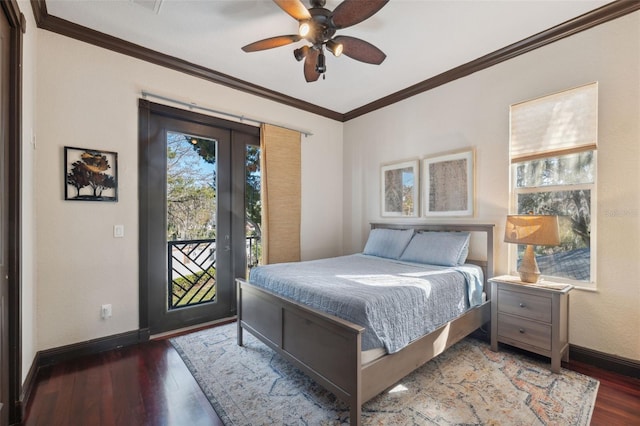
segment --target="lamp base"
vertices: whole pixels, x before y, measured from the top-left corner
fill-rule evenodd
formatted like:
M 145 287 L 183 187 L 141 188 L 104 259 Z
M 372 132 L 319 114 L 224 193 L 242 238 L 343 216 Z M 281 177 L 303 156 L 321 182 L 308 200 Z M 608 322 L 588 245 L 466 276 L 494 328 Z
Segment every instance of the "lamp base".
M 539 279 L 540 275 L 540 273 L 532 273 L 528 272 L 518 271 L 519 273 L 520 279 L 522 282 L 529 283 L 537 283 Z
M 527 245 L 525 251 L 521 264 L 518 270 L 520 277 L 521 281 L 529 283 L 537 283 L 541 274 L 540 273 L 535 257 L 532 245 Z

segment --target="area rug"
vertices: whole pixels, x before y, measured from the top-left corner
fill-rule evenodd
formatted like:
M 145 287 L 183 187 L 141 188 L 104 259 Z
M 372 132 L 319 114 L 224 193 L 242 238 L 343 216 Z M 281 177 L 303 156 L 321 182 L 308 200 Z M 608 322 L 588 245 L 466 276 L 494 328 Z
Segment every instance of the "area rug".
M 564 368 L 559 375 L 549 371 L 549 364 L 524 355 L 508 351 L 492 352 L 488 344 L 473 338 L 466 338 L 409 375 L 396 386 L 363 405 L 362 424 L 370 425 L 589 425 L 599 381 Z M 247 332 L 244 333 L 244 348 L 236 345 L 236 324 L 229 324 L 170 339 L 225 425 L 346 425 L 349 421 L 348 407 Z

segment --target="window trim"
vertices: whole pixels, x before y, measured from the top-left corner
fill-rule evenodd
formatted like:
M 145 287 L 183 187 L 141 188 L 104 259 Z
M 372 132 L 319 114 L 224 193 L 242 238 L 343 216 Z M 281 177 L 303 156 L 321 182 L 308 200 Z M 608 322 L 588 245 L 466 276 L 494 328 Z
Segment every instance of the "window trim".
M 576 280 L 564 277 L 560 277 L 545 275 L 541 275 L 541 279 L 562 283 L 570 284 L 577 288 L 592 291 L 597 291 L 597 177 L 598 173 L 597 160 L 597 149 L 593 149 L 593 156 L 594 167 L 593 178 L 593 182 L 589 183 L 558 185 L 527 187 L 516 187 L 516 180 L 517 178 L 515 170 L 519 162 L 532 161 L 529 159 L 511 163 L 509 167 L 510 181 L 509 212 L 517 212 L 517 194 L 544 192 L 555 192 L 588 189 L 591 191 L 590 220 L 590 245 L 591 249 L 590 266 L 590 281 L 586 281 Z M 517 275 L 517 244 L 508 244 L 508 270 L 510 274 Z M 554 153 L 550 155 L 542 156 L 538 159 L 564 155 L 564 153 Z

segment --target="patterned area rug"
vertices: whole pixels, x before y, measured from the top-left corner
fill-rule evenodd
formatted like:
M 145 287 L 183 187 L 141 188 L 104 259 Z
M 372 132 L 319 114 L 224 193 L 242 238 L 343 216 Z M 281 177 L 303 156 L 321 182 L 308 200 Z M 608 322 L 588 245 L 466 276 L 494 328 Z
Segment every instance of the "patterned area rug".
M 492 352 L 488 344 L 473 338 L 466 338 L 404 379 L 396 386 L 363 405 L 362 423 L 369 425 L 589 425 L 599 384 L 597 380 L 565 369 L 559 374 L 550 373 L 547 363 L 522 355 L 505 351 Z M 198 382 L 214 408 L 226 425 L 348 425 L 349 415 L 347 406 L 248 333 L 244 333 L 245 347 L 236 345 L 236 323 L 172 338 L 172 343 Z

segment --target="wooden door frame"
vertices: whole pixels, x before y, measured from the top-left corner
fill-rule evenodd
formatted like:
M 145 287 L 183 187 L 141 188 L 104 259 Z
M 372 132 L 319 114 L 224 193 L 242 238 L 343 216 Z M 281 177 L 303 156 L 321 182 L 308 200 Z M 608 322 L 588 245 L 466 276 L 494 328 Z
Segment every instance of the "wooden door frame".
M 246 155 L 245 147 L 251 139 L 259 141 L 260 128 L 215 117 L 151 102 L 145 99 L 139 99 L 139 156 L 138 163 L 139 173 L 143 171 L 145 159 L 144 145 L 153 137 L 151 129 L 152 115 L 187 121 L 214 127 L 225 128 L 231 131 L 232 135 L 231 144 L 231 154 L 232 158 Z M 142 216 L 148 209 L 148 200 L 145 196 L 148 185 L 146 176 L 140 173 L 138 185 L 139 199 L 139 222 L 140 226 L 139 247 L 139 308 L 139 327 L 141 339 L 148 339 L 151 333 L 150 326 L 150 310 L 148 294 L 150 290 L 146 277 L 148 276 L 148 262 L 142 260 L 147 258 L 146 249 L 143 244 L 148 238 L 147 231 L 144 225 L 146 218 Z M 245 245 L 244 237 L 241 243 L 236 239 L 232 237 L 232 262 L 234 270 L 239 263 L 247 262 L 244 253 Z M 244 223 L 237 223 L 240 221 L 232 221 L 230 230 L 232 235 L 239 234 L 245 235 Z M 244 182 L 244 170 L 231 169 L 230 179 L 234 182 Z M 244 211 L 244 196 L 241 201 L 236 197 L 232 197 L 230 208 L 234 211 Z M 235 305 L 236 301 L 235 292 L 235 284 L 232 288 L 231 307 L 231 315 L 235 315 Z
M 16 0 L 1 1 L 3 12 L 7 18 L 11 28 L 10 57 L 9 112 L 8 135 L 9 146 L 8 165 L 9 180 L 8 187 L 9 207 L 8 211 L 9 229 L 8 233 L 9 265 L 9 298 L 8 302 L 9 356 L 9 369 L 8 373 L 9 389 L 9 424 L 21 423 L 23 413 L 22 400 L 22 380 L 21 301 L 21 277 L 20 273 L 21 257 L 21 182 L 22 98 L 22 36 L 26 29 L 26 19 L 20 11 Z

